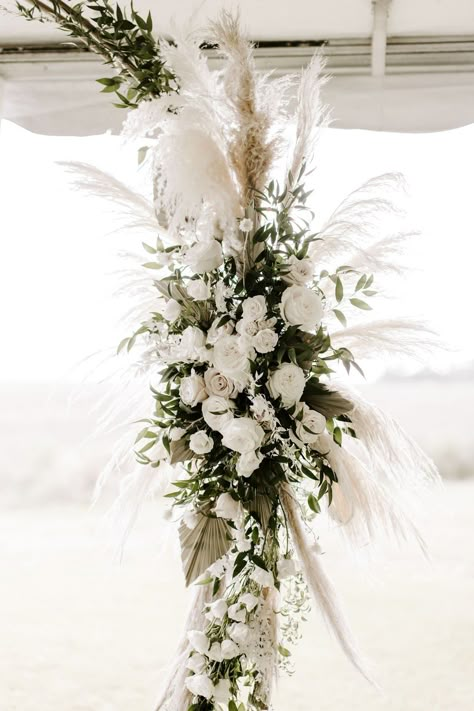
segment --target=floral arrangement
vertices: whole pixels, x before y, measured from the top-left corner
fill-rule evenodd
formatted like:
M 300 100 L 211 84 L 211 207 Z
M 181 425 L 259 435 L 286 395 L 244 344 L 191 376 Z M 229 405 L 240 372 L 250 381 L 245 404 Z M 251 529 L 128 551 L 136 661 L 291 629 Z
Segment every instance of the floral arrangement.
M 153 38 L 152 23 L 101 1 L 85 7 L 98 13 L 93 49 L 100 52 L 102 31 L 105 61 L 120 60 L 117 77 L 101 81 L 107 90 L 117 91 L 126 80 L 133 85 L 122 103 L 134 106 L 123 127 L 126 139 L 141 141 L 142 170 L 150 182 L 147 198 L 97 170 L 81 165 L 73 166 L 80 184 L 94 194 L 110 198 L 124 217 L 124 228 L 148 231 L 128 292 L 137 297 L 133 331 L 120 344 L 119 351 L 135 353 L 148 384 L 149 404 L 140 397 L 142 420 L 133 451 L 141 468 L 130 472 L 121 500 L 134 493 L 139 500 L 163 482 L 177 517 L 185 580 L 196 592 L 181 644 L 157 708 L 172 711 L 252 711 L 269 709 L 278 665 L 290 671 L 291 648 L 300 636 L 299 621 L 306 618 L 311 594 L 352 662 L 367 675 L 342 615 L 334 589 L 324 571 L 312 521 L 324 510 L 358 547 L 377 537 L 380 530 L 421 539 L 411 517 L 407 496 L 438 478 L 434 466 L 396 423 L 337 379 L 338 370 L 362 372 L 355 358 L 394 352 L 416 353 L 421 332 L 424 344 L 433 342 L 430 332 L 408 320 L 360 320 L 370 312 L 383 273 L 399 270 L 397 258 L 406 233 L 379 236 L 380 225 L 393 208 L 386 195 L 401 182 L 399 176 L 380 176 L 349 196 L 317 231 L 307 179 L 313 169 L 317 133 L 328 117 L 320 102 L 322 61 L 318 55 L 302 74 L 293 117 L 291 90 L 296 78 L 258 74 L 237 18 L 225 13 L 203 32 L 175 36 L 172 42 Z M 56 0 L 56 21 L 74 36 L 84 38 L 84 5 L 72 9 Z M 221 72 L 210 71 L 201 47 L 204 40 L 219 51 L 224 63 Z M 126 52 L 126 66 L 120 57 L 131 36 L 143 36 L 143 54 Z M 113 27 L 126 35 L 114 46 Z

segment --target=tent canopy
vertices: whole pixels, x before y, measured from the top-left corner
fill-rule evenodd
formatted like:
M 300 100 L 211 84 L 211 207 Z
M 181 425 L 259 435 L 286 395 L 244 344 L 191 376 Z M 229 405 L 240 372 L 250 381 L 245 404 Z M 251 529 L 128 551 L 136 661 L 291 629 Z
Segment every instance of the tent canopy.
M 334 107 L 335 126 L 400 131 L 429 131 L 453 128 L 474 122 L 474 5 L 472 0 L 370 0 L 292 0 L 290 13 L 285 4 L 269 0 L 240 0 L 239 7 L 250 37 L 259 43 L 255 51 L 260 66 L 282 72 L 297 70 L 307 62 L 318 45 L 322 45 L 333 79 L 327 87 L 325 99 Z M 12 14 L 1 14 L 0 19 L 0 97 L 1 115 L 33 131 L 58 135 L 67 134 L 84 135 L 119 129 L 124 115 L 112 107 L 110 95 L 101 95 L 95 79 L 111 72 L 110 68 L 104 69 L 96 56 L 69 42 L 67 37 L 50 23 L 29 22 Z M 150 0 L 136 0 L 135 5 L 140 12 L 152 11 L 157 31 L 163 34 L 173 34 L 173 25 L 182 27 L 192 16 L 196 23 L 202 24 L 228 2 L 213 0 L 198 4 L 193 0 L 180 0 L 165 8 L 161 3 L 157 6 Z

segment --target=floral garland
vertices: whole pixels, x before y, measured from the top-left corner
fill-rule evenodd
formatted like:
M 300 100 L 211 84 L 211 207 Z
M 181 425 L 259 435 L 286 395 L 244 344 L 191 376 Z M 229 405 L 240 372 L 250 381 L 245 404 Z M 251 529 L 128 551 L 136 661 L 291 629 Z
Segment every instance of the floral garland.
M 175 38 L 173 42 L 153 39 L 150 23 L 132 12 L 131 21 L 103 1 L 89 7 L 97 13 L 93 48 L 111 62 L 119 56 L 118 79 L 103 84 L 115 91 L 129 79 L 133 89 L 127 98 L 139 107 L 128 116 L 123 135 L 145 142 L 143 169 L 151 180 L 147 199 L 99 171 L 76 164 L 77 179 L 92 193 L 111 198 L 135 231 L 138 226 L 149 231 L 131 294 L 138 294 L 138 326 L 118 347 L 123 352 L 140 349 L 139 364 L 151 377 L 149 412 L 136 439 L 135 454 L 144 474 L 132 472 L 128 481 L 146 494 L 172 464 L 174 475 L 166 494 L 178 516 L 184 576 L 196 592 L 183 639 L 157 708 L 169 711 L 255 711 L 270 708 L 277 665 L 291 672 L 291 648 L 301 635 L 299 624 L 310 608 L 310 592 L 352 662 L 366 675 L 338 604 L 336 594 L 321 565 L 318 544 L 310 523 L 324 508 L 357 546 L 377 537 L 379 530 L 420 538 L 410 516 L 406 495 L 438 477 L 435 467 L 393 420 L 333 379 L 340 364 L 348 372 L 360 369 L 353 354 L 416 351 L 422 327 L 405 319 L 347 323 L 370 310 L 380 275 L 394 270 L 404 233 L 380 237 L 378 219 L 392 209 L 386 193 L 399 183 L 399 176 L 380 176 L 349 196 L 317 232 L 306 183 L 313 166 L 317 132 L 326 117 L 319 98 L 322 62 L 317 56 L 301 76 L 292 138 L 289 133 L 292 78 L 276 78 L 256 72 L 250 47 L 236 18 L 225 13 L 202 34 Z M 86 38 L 82 7 L 55 1 L 49 10 L 65 30 Z M 226 60 L 222 72 L 211 72 L 200 48 L 203 36 Z M 144 63 L 122 48 L 135 33 L 145 36 Z M 286 151 L 288 167 L 279 181 L 272 179 Z M 33 1 L 34 8 L 43 13 L 45 4 Z M 121 42 L 114 47 L 113 27 Z M 422 341 L 431 343 L 428 330 Z

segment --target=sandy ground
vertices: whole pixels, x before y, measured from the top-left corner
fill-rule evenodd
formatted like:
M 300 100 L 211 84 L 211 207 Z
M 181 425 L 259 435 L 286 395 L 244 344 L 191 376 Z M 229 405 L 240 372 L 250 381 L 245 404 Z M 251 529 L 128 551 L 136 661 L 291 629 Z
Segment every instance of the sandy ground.
M 121 565 L 112 562 L 98 533 L 99 515 L 66 506 L 4 511 L 0 518 L 0 631 L 0 711 L 151 711 L 164 668 L 178 637 L 186 604 L 177 551 L 166 537 L 158 505 L 150 505 L 144 513 Z M 295 653 L 296 675 L 280 679 L 275 711 L 470 711 L 474 706 L 472 671 L 474 659 L 474 543 L 471 520 L 474 503 L 474 481 L 447 483 L 444 504 L 433 502 L 424 515 L 434 561 L 427 563 L 413 549 L 384 548 L 375 577 L 364 564 L 355 564 L 335 539 L 334 532 L 322 531 L 326 564 L 335 581 L 362 647 L 376 664 L 376 674 L 384 693 L 375 691 L 353 671 L 315 613 L 305 625 L 304 638 Z

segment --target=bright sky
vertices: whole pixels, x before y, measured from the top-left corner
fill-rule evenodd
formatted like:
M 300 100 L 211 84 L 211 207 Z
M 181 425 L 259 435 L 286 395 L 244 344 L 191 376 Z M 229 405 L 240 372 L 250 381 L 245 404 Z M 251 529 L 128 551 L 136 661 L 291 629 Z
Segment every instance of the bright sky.
M 132 177 L 136 166 L 134 151 L 121 149 L 120 139 L 109 136 L 78 138 L 37 136 L 4 121 L 0 133 L 0 230 L 1 240 L 0 285 L 2 343 L 0 351 L 0 381 L 25 381 L 76 380 L 84 371 L 76 365 L 90 354 L 115 345 L 125 335 L 116 324 L 124 305 L 111 297 L 116 282 L 110 274 L 115 251 L 114 238 L 103 239 L 109 220 L 99 205 L 74 191 L 57 160 L 78 160 L 90 162 L 123 178 Z M 472 165 L 474 126 L 451 131 L 431 134 L 401 134 L 327 129 L 321 142 L 316 202 L 322 215 L 327 215 L 347 193 L 372 176 L 389 171 L 404 172 L 410 187 L 413 223 L 424 231 L 415 257 L 421 270 L 403 284 L 399 295 L 405 311 L 430 319 L 455 351 L 436 358 L 439 367 L 466 362 L 474 358 L 472 275 L 474 226 Z

